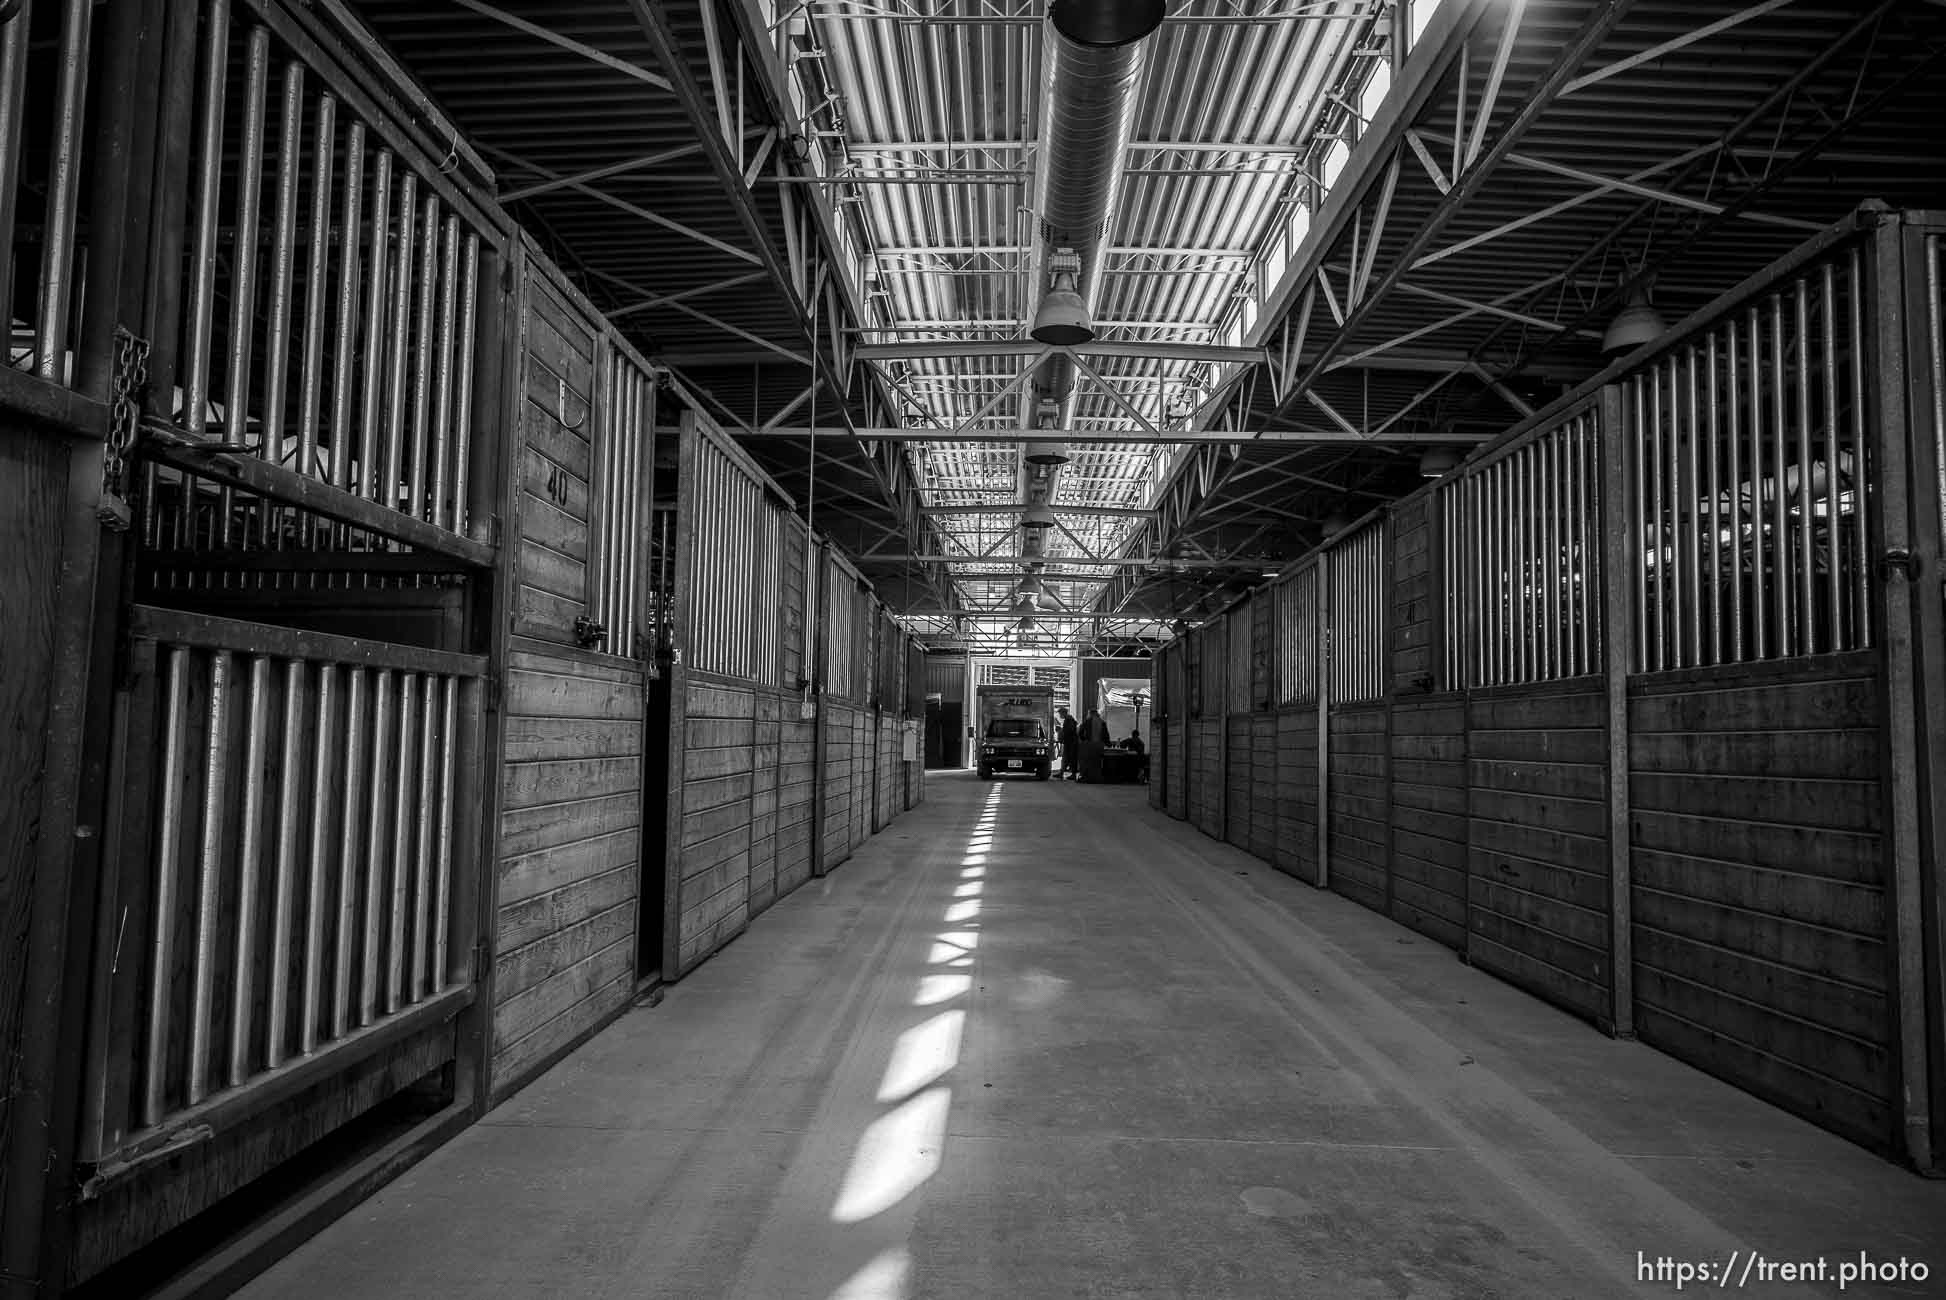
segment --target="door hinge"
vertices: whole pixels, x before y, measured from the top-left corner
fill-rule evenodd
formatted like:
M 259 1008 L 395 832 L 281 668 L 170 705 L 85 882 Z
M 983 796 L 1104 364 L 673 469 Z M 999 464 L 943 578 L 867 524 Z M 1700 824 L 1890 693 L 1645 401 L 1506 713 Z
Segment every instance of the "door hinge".
M 481 940 L 475 943 L 472 950 L 472 983 L 476 986 L 484 984 L 490 969 L 490 957 L 487 941 Z

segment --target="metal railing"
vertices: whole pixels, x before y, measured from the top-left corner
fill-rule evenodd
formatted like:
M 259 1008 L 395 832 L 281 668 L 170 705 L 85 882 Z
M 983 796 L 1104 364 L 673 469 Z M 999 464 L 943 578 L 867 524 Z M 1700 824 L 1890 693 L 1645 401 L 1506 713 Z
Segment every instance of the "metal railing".
M 1642 673 L 1862 649 L 1872 642 L 1866 552 L 1871 498 L 1866 366 L 1870 355 L 1863 246 L 1853 242 L 1836 248 L 1623 376 L 1621 431 L 1628 448 L 1628 537 L 1636 540 L 1630 575 L 1635 626 L 1632 668 Z
M 145 1135 L 208 1124 L 213 1107 L 310 1058 L 317 1057 L 469 980 L 455 890 L 474 855 L 462 811 L 473 758 L 484 661 L 477 657 L 394 646 L 137 606 L 133 618 L 134 663 L 145 666 L 127 711 L 129 735 L 147 740 L 124 751 L 116 775 L 133 810 L 112 924 L 121 958 L 97 992 L 98 1025 L 130 1024 L 127 1033 L 96 1033 L 85 1085 L 96 1112 L 98 1150 L 143 1146 Z
M 647 639 L 636 636 L 642 625 L 644 527 L 642 522 L 650 508 L 655 410 L 655 380 L 647 369 L 618 348 L 610 348 L 605 401 L 599 404 L 594 435 L 593 531 L 591 539 L 589 617 L 605 630 L 605 646 L 610 653 L 637 658 L 650 652 Z
M 1464 613 L 1465 622 L 1451 621 L 1445 654 L 1449 681 L 1471 687 L 1507 685 L 1561 679 L 1595 672 L 1600 663 L 1600 477 L 1598 405 L 1592 397 L 1556 421 L 1443 484 L 1436 494 L 1445 536 L 1441 597 L 1449 619 Z
M 1384 699 L 1386 670 L 1386 600 L 1389 587 L 1386 574 L 1385 517 L 1380 515 L 1340 540 L 1333 541 L 1325 559 L 1330 575 L 1329 666 L 1330 702 L 1334 704 L 1368 703 Z
M 1225 709 L 1230 713 L 1249 712 L 1254 705 L 1251 697 L 1252 675 L 1252 601 L 1246 601 L 1240 604 L 1225 617 L 1226 671 Z
M 79 291 L 87 264 L 77 225 L 85 171 L 86 117 L 95 3 L 90 0 L 24 0 L 12 17 L 0 25 L 0 250 L 0 303 L 7 310 L 7 365 L 68 387 L 76 381 L 72 360 L 79 351 Z M 52 66 L 52 101 L 28 103 L 26 91 L 44 57 Z M 16 318 L 17 276 L 34 276 L 34 295 L 25 313 Z M 26 164 L 45 147 L 46 170 L 33 175 Z M 23 237 L 38 230 L 36 243 L 23 243 Z
M 1319 636 L 1319 567 L 1312 565 L 1277 583 L 1272 589 L 1276 624 L 1274 643 L 1277 667 L 1276 700 L 1286 704 L 1303 704 L 1316 702 L 1318 682 L 1317 659 Z
M 433 172 L 392 149 L 336 95 L 311 85 L 313 72 L 263 25 L 233 31 L 230 0 L 205 0 L 197 67 L 186 263 L 181 277 L 180 372 L 151 395 L 150 415 L 203 442 L 215 442 L 458 535 L 467 533 L 475 437 L 472 392 L 479 347 L 481 234 L 442 194 Z M 231 543 L 232 511 L 218 510 L 218 545 Z

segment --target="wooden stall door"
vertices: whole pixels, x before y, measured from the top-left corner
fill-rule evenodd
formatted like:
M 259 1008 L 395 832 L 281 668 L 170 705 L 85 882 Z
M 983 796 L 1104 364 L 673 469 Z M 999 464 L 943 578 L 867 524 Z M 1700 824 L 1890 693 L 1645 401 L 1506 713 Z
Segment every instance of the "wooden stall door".
M 593 311 L 531 247 L 524 260 L 512 514 L 513 566 L 512 631 L 503 679 L 504 757 L 494 966 L 492 1094 L 503 1097 L 630 998 L 639 958 L 646 682 L 642 663 L 607 651 L 594 626 L 604 574 L 599 517 L 619 471 L 603 438 L 620 427 L 609 382 L 616 364 Z

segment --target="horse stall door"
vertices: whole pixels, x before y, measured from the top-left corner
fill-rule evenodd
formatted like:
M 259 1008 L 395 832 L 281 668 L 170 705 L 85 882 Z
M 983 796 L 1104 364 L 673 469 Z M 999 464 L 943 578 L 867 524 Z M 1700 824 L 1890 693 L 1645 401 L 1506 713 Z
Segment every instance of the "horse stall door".
M 505 1097 L 628 1004 L 637 977 L 647 680 L 633 632 L 639 585 L 637 535 L 649 477 L 653 387 L 644 369 L 604 338 L 596 313 L 531 246 L 521 275 L 520 333 L 512 486 L 512 623 L 504 679 L 505 733 L 493 975 L 493 1094 Z
M 124 479 L 130 511 L 113 731 L 82 1053 L 65 1284 L 113 1295 L 146 1290 L 221 1239 L 236 1259 L 239 1204 L 258 1243 L 320 1187 L 373 1176 L 466 1121 L 479 1101 L 475 943 L 486 879 L 488 660 L 499 553 L 488 538 L 505 441 L 499 379 L 507 231 L 461 145 L 444 167 L 414 127 L 387 112 L 397 73 L 372 52 L 318 41 L 310 7 L 170 5 L 158 133 L 187 147 L 156 165 L 143 431 Z

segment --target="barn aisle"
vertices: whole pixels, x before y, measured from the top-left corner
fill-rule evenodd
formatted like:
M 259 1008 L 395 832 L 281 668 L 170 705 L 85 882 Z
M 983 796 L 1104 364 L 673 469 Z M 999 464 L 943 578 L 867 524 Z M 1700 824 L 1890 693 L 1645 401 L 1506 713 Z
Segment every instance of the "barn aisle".
M 1946 1270 L 1946 1190 L 1643 1046 L 1613 1041 L 1347 900 L 1311 889 L 1148 808 L 1142 787 L 997 782 L 933 773 L 927 798 L 826 879 L 790 894 L 652 1008 L 641 1007 L 247 1287 L 247 1297 L 1058 1297 L 1638 1296 L 1676 1290 L 1641 1269 L 1661 1257 L 1698 1262 L 1903 1256 Z M 1744 1294 L 1835 1294 L 1831 1286 L 1744 1286 Z M 1928 1294 L 1915 1284 L 1846 1294 Z

